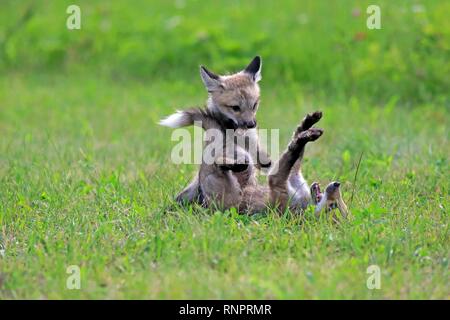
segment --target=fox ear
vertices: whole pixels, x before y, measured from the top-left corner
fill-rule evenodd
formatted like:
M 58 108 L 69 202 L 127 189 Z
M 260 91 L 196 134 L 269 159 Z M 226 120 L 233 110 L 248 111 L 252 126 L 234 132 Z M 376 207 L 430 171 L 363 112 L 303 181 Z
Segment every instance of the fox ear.
M 262 77 L 261 74 L 262 65 L 262 61 L 260 56 L 256 56 L 245 69 L 244 71 L 252 76 L 253 80 L 256 82 L 260 81 Z
M 210 92 L 215 91 L 221 88 L 222 88 L 222 83 L 221 85 L 220 77 L 207 69 L 206 67 L 202 66 L 200 66 L 200 74 L 203 82 L 205 86 L 209 93 Z

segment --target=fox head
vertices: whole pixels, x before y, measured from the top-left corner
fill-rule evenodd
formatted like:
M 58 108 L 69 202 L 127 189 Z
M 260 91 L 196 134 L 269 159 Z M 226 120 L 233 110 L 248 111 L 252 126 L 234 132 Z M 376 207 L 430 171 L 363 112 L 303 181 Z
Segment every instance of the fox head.
M 218 75 L 212 72 L 203 66 L 200 66 L 200 75 L 209 95 L 207 105 L 208 109 L 223 126 L 228 129 L 250 129 L 256 127 L 256 113 L 259 105 L 260 91 L 258 83 L 261 79 L 261 74 L 262 62 L 260 57 L 256 56 L 245 69 L 237 73 L 229 75 Z

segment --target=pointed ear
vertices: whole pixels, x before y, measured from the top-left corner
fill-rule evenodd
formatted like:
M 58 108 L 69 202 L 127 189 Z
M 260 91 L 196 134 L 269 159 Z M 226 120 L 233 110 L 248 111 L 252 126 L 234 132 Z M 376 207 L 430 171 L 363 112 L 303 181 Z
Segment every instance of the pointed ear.
M 252 76 L 253 80 L 256 82 L 260 81 L 262 77 L 261 74 L 262 65 L 262 61 L 260 56 L 256 56 L 245 69 L 244 71 Z
M 220 77 L 207 69 L 206 67 L 202 66 L 200 66 L 200 74 L 203 82 L 209 93 L 210 92 L 215 91 L 222 88 Z

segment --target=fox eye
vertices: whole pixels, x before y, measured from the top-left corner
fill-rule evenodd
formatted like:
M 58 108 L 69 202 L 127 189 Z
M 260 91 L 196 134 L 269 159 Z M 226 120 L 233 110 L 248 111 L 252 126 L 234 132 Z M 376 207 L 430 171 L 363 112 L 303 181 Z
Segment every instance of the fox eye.
M 255 102 L 253 106 L 253 110 L 255 110 L 258 104 L 258 102 Z
M 232 105 L 234 106 L 228 106 L 234 110 L 232 111 L 239 112 L 240 111 L 240 107 L 236 105 Z

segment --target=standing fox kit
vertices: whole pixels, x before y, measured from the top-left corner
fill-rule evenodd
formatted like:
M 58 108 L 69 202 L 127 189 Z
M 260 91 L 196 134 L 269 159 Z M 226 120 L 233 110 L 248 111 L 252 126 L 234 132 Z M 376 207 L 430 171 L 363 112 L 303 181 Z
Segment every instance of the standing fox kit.
M 245 69 L 237 73 L 231 75 L 221 76 L 215 74 L 202 65 L 200 68 L 200 74 L 203 82 L 208 92 L 208 96 L 207 105 L 205 110 L 194 108 L 178 112 L 160 121 L 160 125 L 176 128 L 193 125 L 199 123 L 205 130 L 210 129 L 217 129 L 223 132 L 227 130 L 234 130 L 249 140 L 249 146 L 257 146 L 255 157 L 256 165 L 260 168 L 270 168 L 271 162 L 266 152 L 259 147 L 256 126 L 256 113 L 259 106 L 260 94 L 260 89 L 258 83 L 261 79 L 261 73 L 262 63 L 261 58 L 257 55 Z
M 177 195 L 178 203 L 205 202 L 211 197 L 201 189 L 204 181 L 200 182 L 200 176 L 208 180 L 213 179 L 208 175 L 209 170 L 221 162 L 222 168 L 234 165 L 234 172 L 229 174 L 239 177 L 241 181 L 246 179 L 246 184 L 256 184 L 255 169 L 245 170 L 249 163 L 255 163 L 256 168 L 267 168 L 271 167 L 271 161 L 266 152 L 259 147 L 257 132 L 256 112 L 259 106 L 260 90 L 258 83 L 261 79 L 262 59 L 257 55 L 244 70 L 234 74 L 221 76 L 214 73 L 203 66 L 200 67 L 200 76 L 209 95 L 205 109 L 192 108 L 187 110 L 179 111 L 160 121 L 161 125 L 175 128 L 199 124 L 204 130 L 215 129 L 224 133 L 228 130 L 232 130 L 247 139 L 239 139 L 256 148 L 256 154 L 249 155 L 245 146 L 233 143 L 235 141 L 224 141 L 223 145 L 233 146 L 235 157 L 227 158 L 221 157 L 217 158 L 213 167 L 202 162 L 200 170 L 189 186 Z M 222 189 L 226 186 L 217 185 L 213 190 Z M 238 173 L 237 168 L 241 166 L 244 172 Z M 210 144 L 206 142 L 205 149 Z M 239 157 L 239 161 L 232 159 Z M 235 162 L 245 162 L 239 164 Z
M 282 210 L 286 208 L 297 209 L 304 209 L 312 202 L 310 189 L 300 170 L 305 147 L 307 143 L 318 139 L 323 133 L 322 129 L 312 128 L 321 119 L 322 113 L 318 111 L 307 115 L 297 127 L 287 148 L 273 167 L 268 154 L 259 147 L 256 129 L 257 124 L 255 116 L 259 106 L 260 92 L 258 83 L 261 79 L 262 58 L 256 56 L 244 70 L 234 74 L 222 76 L 216 74 L 201 66 L 200 75 L 208 93 L 207 105 L 205 109 L 195 108 L 179 111 L 160 121 L 161 125 L 175 128 L 199 124 L 208 133 L 211 129 L 224 133 L 230 131 L 235 132 L 237 136 L 244 136 L 244 143 L 235 143 L 235 137 L 221 136 L 220 149 L 224 152 L 218 152 L 210 162 L 203 160 L 199 170 L 192 182 L 177 195 L 177 203 L 199 203 L 207 208 L 213 205 L 221 209 L 236 207 L 241 212 L 251 213 L 263 211 L 269 206 L 276 206 Z M 269 168 L 268 186 L 258 185 L 256 178 L 256 169 Z M 208 148 L 212 142 L 206 139 L 204 150 Z M 249 146 L 255 146 L 256 152 L 250 152 Z M 315 193 L 319 185 L 315 189 L 311 188 Z

